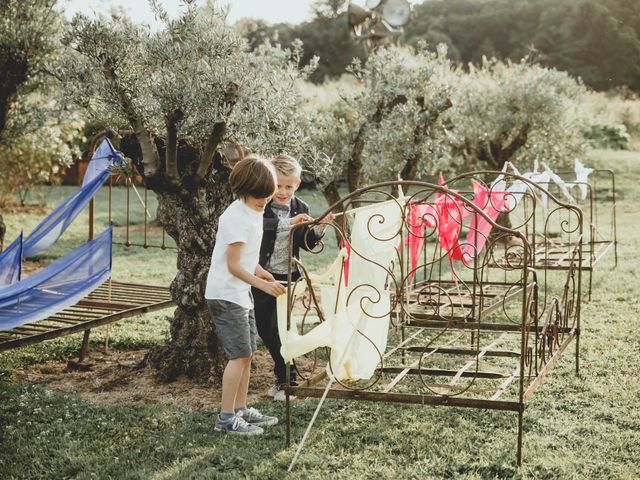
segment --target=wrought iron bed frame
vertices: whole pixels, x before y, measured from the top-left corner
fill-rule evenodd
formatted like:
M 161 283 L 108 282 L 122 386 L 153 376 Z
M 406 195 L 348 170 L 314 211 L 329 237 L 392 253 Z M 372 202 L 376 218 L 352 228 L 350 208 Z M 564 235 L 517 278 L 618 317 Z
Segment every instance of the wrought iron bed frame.
M 323 362 L 333 371 L 329 354 L 323 349 L 315 349 L 309 371 L 305 372 L 296 364 L 303 381 L 298 386 L 286 385 L 286 443 L 291 442 L 291 407 L 289 395 L 477 408 L 510 411 L 518 413 L 517 464 L 522 462 L 523 414 L 528 400 L 570 343 L 575 340 L 575 370 L 579 373 L 579 349 L 583 248 L 583 214 L 579 207 L 562 202 L 545 190 L 553 207 L 549 209 L 544 223 L 548 229 L 556 215 L 570 215 L 572 222 L 560 221 L 563 239 L 572 245 L 566 268 L 555 272 L 546 269 L 541 277 L 533 255 L 531 228 L 536 219 L 533 213 L 513 228 L 501 227 L 473 204 L 473 195 L 436 185 L 414 181 L 396 181 L 377 184 L 355 191 L 330 207 L 328 211 L 342 212 L 371 201 L 395 199 L 397 187 L 411 192 L 397 207 L 402 209 L 402 225 L 393 240 L 403 245 L 409 234 L 408 206 L 417 203 L 434 203 L 437 196 L 457 203 L 478 219 L 482 218 L 494 227 L 485 249 L 464 266 L 456 267 L 436 240 L 437 228 L 422 227 L 426 244 L 420 265 L 411 268 L 406 248 L 399 248 L 394 266 L 379 266 L 387 272 L 386 290 L 392 299 L 389 314 L 392 321 L 390 343 L 384 352 L 378 351 L 379 361 L 377 371 L 370 380 L 352 382 L 336 379 L 321 367 Z M 287 325 L 290 329 L 294 309 L 302 310 L 303 328 L 306 316 L 315 312 L 322 322 L 325 318 L 314 294 L 304 300 L 302 306 L 293 304 L 292 292 L 297 282 L 307 282 L 311 292 L 315 287 L 303 265 L 301 279 L 292 282 L 295 265 L 289 271 Z M 342 215 L 339 224 L 331 224 L 338 237 L 348 241 L 350 227 L 346 215 Z M 412 277 L 411 272 L 423 272 L 422 279 Z M 541 188 L 519 176 L 532 188 Z M 292 242 L 297 226 L 291 230 L 290 249 Z M 367 252 L 354 252 L 365 260 Z M 535 194 L 528 199 L 535 203 Z

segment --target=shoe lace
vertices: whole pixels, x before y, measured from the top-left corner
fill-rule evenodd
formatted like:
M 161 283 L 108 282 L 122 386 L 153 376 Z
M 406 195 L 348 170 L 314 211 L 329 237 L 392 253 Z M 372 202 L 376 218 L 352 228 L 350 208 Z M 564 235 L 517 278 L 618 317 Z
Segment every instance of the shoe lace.
M 245 413 L 248 417 L 252 417 L 257 419 L 261 419 L 265 416 L 259 412 L 256 408 L 252 407 L 246 409 Z
M 248 425 L 246 421 L 242 418 L 242 415 L 238 414 L 239 415 L 235 415 L 232 424 L 232 430 L 238 430 L 238 428 L 246 427 Z

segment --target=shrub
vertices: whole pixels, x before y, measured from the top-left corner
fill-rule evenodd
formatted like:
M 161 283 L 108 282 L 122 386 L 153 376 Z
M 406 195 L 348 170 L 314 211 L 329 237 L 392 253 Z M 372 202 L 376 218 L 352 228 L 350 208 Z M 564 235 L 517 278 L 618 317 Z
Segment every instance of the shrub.
M 630 136 L 625 125 L 621 123 L 598 123 L 600 122 L 585 126 L 582 130 L 582 134 L 592 148 L 620 150 L 627 149 L 630 140 Z

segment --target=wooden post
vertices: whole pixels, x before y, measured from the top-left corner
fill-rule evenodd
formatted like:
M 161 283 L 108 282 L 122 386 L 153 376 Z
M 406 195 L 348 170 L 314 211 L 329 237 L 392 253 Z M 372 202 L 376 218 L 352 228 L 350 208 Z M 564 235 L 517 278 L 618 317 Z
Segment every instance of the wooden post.
M 84 331 L 84 335 L 83 337 L 82 344 L 79 355 L 79 362 L 82 362 L 87 354 L 89 337 L 90 333 L 90 329 Z

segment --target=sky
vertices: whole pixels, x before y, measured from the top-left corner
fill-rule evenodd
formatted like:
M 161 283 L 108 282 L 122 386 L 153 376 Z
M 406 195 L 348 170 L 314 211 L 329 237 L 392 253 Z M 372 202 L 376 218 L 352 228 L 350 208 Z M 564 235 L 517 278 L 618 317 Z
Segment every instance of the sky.
M 229 5 L 228 21 L 232 24 L 239 19 L 245 17 L 260 18 L 272 23 L 282 22 L 299 23 L 310 19 L 313 0 L 217 0 L 218 5 Z M 133 19 L 153 26 L 157 25 L 154 16 L 147 0 L 60 0 L 59 3 L 64 9 L 68 18 L 72 17 L 74 13 L 80 12 L 91 15 L 95 12 L 109 12 L 111 6 L 122 7 L 127 14 Z M 158 0 L 172 17 L 177 15 L 181 9 L 179 0 Z

